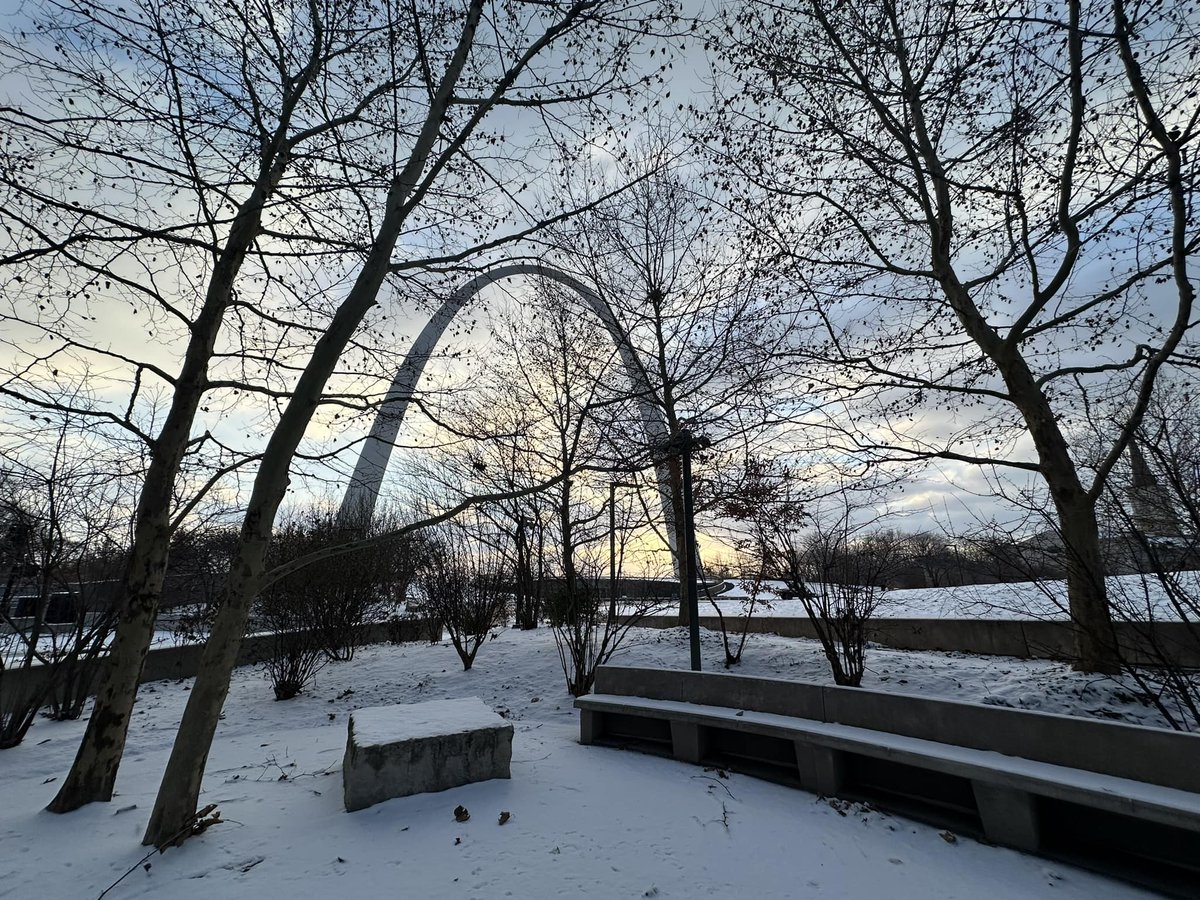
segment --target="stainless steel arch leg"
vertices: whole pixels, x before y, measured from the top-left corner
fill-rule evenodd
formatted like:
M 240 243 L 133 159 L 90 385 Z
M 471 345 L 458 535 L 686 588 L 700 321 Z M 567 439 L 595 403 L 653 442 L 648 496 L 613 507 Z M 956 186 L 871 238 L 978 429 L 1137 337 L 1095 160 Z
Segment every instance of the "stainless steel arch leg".
M 648 445 L 664 444 L 670 434 L 660 409 L 650 400 L 651 392 L 630 346 L 608 306 L 595 291 L 571 275 L 549 266 L 535 263 L 509 263 L 480 274 L 453 292 L 421 330 L 397 372 L 360 453 L 339 511 L 339 519 L 344 522 L 366 520 L 373 513 L 395 441 L 421 374 L 445 330 L 457 315 L 481 290 L 498 281 L 512 276 L 534 276 L 548 278 L 576 292 L 601 322 L 613 340 L 627 374 L 636 390 L 642 425 Z M 668 540 L 677 574 L 679 569 L 674 523 L 674 508 L 671 501 L 669 470 L 663 464 L 655 469 Z

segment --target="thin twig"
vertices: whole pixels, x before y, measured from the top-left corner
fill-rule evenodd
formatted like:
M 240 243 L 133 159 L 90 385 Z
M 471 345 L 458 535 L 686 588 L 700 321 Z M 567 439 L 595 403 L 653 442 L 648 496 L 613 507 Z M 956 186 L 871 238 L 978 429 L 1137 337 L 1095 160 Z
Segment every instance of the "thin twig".
M 192 814 L 185 825 L 165 840 L 154 847 L 135 863 L 115 881 L 98 895 L 97 900 L 101 900 L 135 870 L 145 865 L 152 856 L 163 853 L 168 847 L 176 845 L 186 835 L 200 827 L 200 831 L 206 830 L 211 824 L 218 824 L 222 821 L 214 803 Z M 212 814 L 211 819 L 205 819 Z
M 697 779 L 704 779 L 712 781 L 719 785 L 724 789 L 725 789 L 730 798 L 736 800 L 736 798 L 725 784 L 720 779 L 705 775 L 693 775 L 692 778 Z

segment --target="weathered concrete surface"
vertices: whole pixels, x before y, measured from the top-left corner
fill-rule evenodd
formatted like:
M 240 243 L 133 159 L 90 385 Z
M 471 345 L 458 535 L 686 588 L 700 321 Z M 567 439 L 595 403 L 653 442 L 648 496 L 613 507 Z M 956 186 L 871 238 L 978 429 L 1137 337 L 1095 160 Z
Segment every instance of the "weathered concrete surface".
M 460 785 L 497 778 L 510 778 L 513 727 L 476 697 L 360 709 L 351 714 L 343 770 L 345 806 L 351 812 L 394 798 L 449 789 Z
M 1039 851 L 1041 842 L 1036 797 L 1024 791 L 975 780 L 972 784 L 985 835 L 991 842 L 1033 853 Z
M 597 668 L 595 692 L 751 710 L 858 727 L 1030 759 L 1200 793 L 1200 735 L 1100 720 L 884 691 L 719 673 L 606 665 Z
M 872 621 L 869 633 L 870 641 L 895 649 L 948 651 L 1027 658 L 1071 660 L 1075 651 L 1070 623 L 1038 620 L 879 618 Z M 1159 665 L 1165 660 L 1188 668 L 1200 668 L 1200 646 L 1190 625 L 1182 622 L 1159 621 L 1152 623 L 1116 622 L 1115 626 L 1125 659 L 1136 664 Z M 808 617 L 761 616 L 749 619 L 748 632 L 813 639 L 818 635 Z M 652 616 L 639 619 L 639 626 L 654 628 L 679 627 L 675 616 Z M 741 617 L 726 617 L 726 626 L 730 632 L 740 632 L 745 622 Z M 719 630 L 721 621 L 715 617 L 700 617 L 701 628 Z

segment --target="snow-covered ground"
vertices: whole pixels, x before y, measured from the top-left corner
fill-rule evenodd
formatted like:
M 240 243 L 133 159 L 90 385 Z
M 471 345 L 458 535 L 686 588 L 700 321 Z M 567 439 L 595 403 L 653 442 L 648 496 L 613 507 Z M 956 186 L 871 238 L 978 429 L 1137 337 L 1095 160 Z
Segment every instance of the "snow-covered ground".
M 951 842 L 932 828 L 860 807 L 839 808 L 802 791 L 639 754 L 578 745 L 578 719 L 565 688 L 551 634 L 543 629 L 530 633 L 505 631 L 481 649 L 473 671 L 464 674 L 449 645 L 376 646 L 363 650 L 353 662 L 328 666 L 310 692 L 288 702 L 276 703 L 261 672 L 247 667 L 237 672 L 206 776 L 202 803 L 217 803 L 226 822 L 141 867 L 140 839 L 188 689 L 187 682 L 146 684 L 138 701 L 115 800 L 60 817 L 42 811 L 74 754 L 84 724 L 38 721 L 21 747 L 0 753 L 0 898 L 95 898 L 129 869 L 131 873 L 106 898 L 253 898 L 257 900 L 388 898 L 728 897 L 793 898 L 1099 898 L 1149 896 L 1116 881 L 964 838 Z M 348 713 L 358 707 L 477 695 L 516 725 L 511 779 L 398 799 L 352 814 L 343 811 L 340 773 Z M 871 650 L 867 686 L 1152 723 L 1155 716 L 1113 682 L 1089 680 L 1055 663 Z M 751 635 L 741 672 L 827 681 L 826 666 L 814 643 Z M 686 634 L 672 630 L 636 630 L 621 663 L 686 666 Z M 717 667 L 722 657 L 718 634 L 703 633 L 705 666 Z M 470 821 L 459 824 L 452 813 L 458 804 L 470 809 Z
M 1059 580 L 1049 580 L 1041 583 L 1024 582 L 959 586 L 950 588 L 923 588 L 886 591 L 881 597 L 877 615 L 881 617 L 913 618 L 1030 619 L 1067 619 L 1066 582 Z M 1134 609 L 1152 608 L 1157 618 L 1171 620 L 1178 619 L 1162 588 L 1151 576 L 1109 576 L 1106 580 L 1110 596 L 1125 608 Z M 754 615 L 773 616 L 805 616 L 803 605 L 797 600 L 780 600 L 778 592 L 784 588 L 782 582 L 763 583 L 758 600 L 768 600 L 771 606 L 756 605 Z M 740 614 L 748 594 L 744 583 L 735 582 L 716 600 L 723 614 Z M 1200 570 L 1175 573 L 1181 587 L 1194 597 L 1200 596 Z M 711 604 L 704 602 L 703 606 L 711 610 Z

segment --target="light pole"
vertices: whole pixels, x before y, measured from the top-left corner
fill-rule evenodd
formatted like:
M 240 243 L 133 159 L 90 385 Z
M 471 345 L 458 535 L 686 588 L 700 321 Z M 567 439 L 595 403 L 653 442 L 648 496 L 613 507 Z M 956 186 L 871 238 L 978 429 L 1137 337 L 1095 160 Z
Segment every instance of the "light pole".
M 701 671 L 700 641 L 698 615 L 697 559 L 692 488 L 691 456 L 694 451 L 702 450 L 711 445 L 711 440 L 703 436 L 695 436 L 685 427 L 680 427 L 671 434 L 667 441 L 653 446 L 666 458 L 677 456 L 681 459 L 684 527 L 684 553 L 687 582 L 687 597 L 689 624 L 689 639 L 691 655 L 691 670 Z
M 616 530 L 615 497 L 617 488 L 627 489 L 638 488 L 639 484 L 626 482 L 610 482 L 610 495 L 609 499 L 610 523 L 609 533 L 610 541 L 610 606 L 609 613 L 610 621 L 614 620 L 616 615 L 617 572 L 616 555 Z

